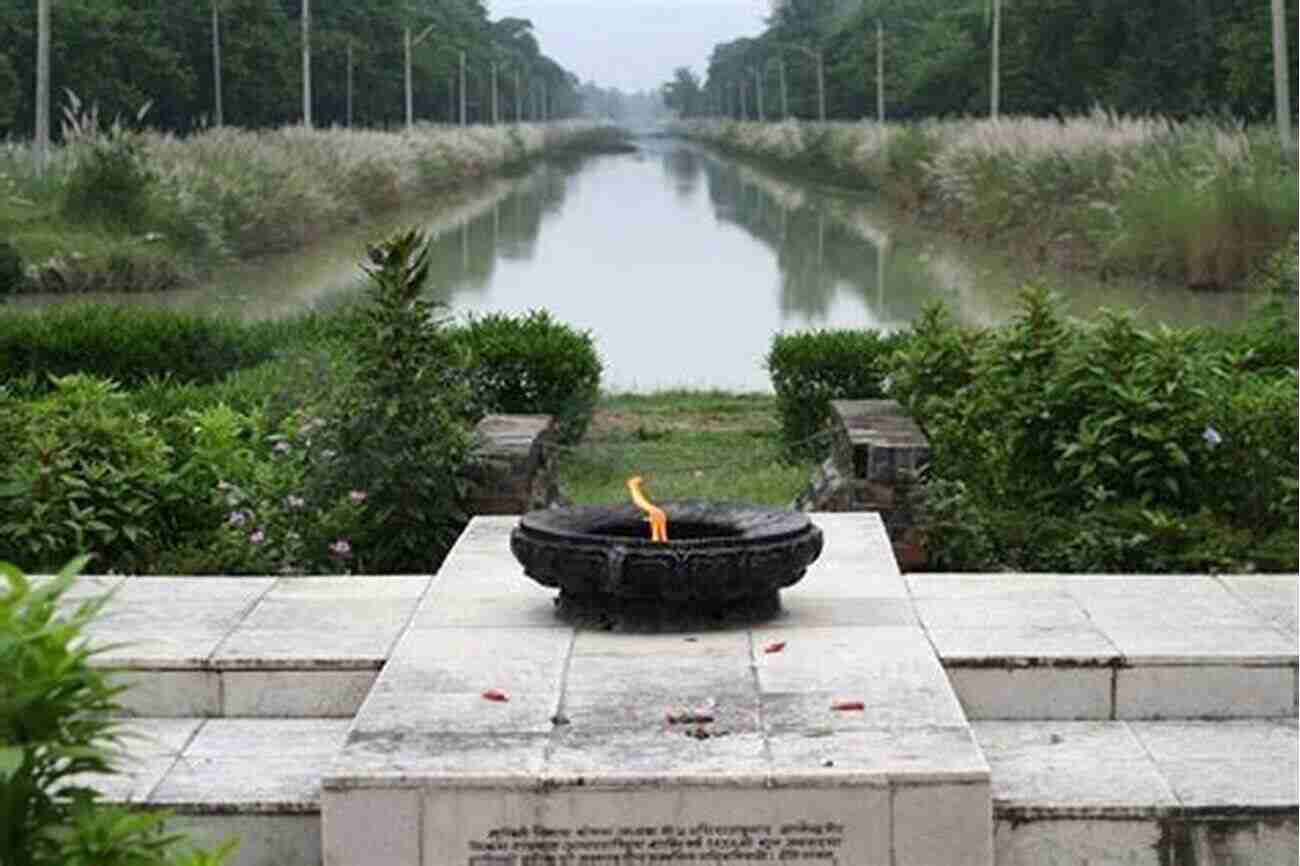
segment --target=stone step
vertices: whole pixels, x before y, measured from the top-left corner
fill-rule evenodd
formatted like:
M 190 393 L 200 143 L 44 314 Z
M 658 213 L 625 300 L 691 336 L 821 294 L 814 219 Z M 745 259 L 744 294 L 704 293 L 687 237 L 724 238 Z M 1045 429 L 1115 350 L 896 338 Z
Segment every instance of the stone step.
M 1296 715 L 1300 695 L 1297 676 L 1297 576 L 1107 576 L 914 574 L 905 577 L 916 612 L 970 719 L 1147 719 L 1262 718 Z
M 131 578 L 82 578 L 68 600 L 72 602 L 110 589 L 115 592 L 103 615 L 86 630 L 92 643 L 111 648 L 95 657 L 95 665 L 116 670 L 119 681 L 131 686 L 121 699 L 127 714 L 156 717 L 353 717 L 430 581 L 430 577 L 373 577 L 193 578 L 135 577 Z
M 1113 863 L 1128 866 L 1205 866 L 1209 864 L 1246 864 L 1272 866 L 1297 863 L 1298 747 L 1295 718 L 1269 720 L 1192 722 L 977 721 L 972 726 L 992 770 L 995 851 L 997 866 L 1069 866 Z
M 321 859 L 320 778 L 344 743 L 349 722 L 343 719 L 217 719 L 141 718 L 124 720 L 126 758 L 121 775 L 85 778 L 110 801 L 145 808 L 160 808 L 173 813 L 166 823 L 167 830 L 186 834 L 194 844 L 212 848 L 234 835 L 241 840 L 238 856 L 227 866 L 319 866 Z

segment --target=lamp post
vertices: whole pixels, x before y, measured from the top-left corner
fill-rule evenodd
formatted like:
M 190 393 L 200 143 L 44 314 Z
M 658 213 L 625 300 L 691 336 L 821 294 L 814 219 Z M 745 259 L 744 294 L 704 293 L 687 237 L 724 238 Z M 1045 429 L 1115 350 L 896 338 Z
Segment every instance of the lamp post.
M 302 83 L 303 119 L 304 127 L 312 128 L 311 61 L 310 32 L 310 0 L 302 0 Z
M 1276 121 L 1282 146 L 1287 155 L 1295 153 L 1296 144 L 1292 137 L 1290 109 L 1289 76 L 1289 65 L 1286 35 L 1286 24 L 1283 0 L 1272 0 L 1272 34 L 1274 69 L 1275 105 Z
M 34 158 L 37 177 L 43 177 L 48 164 L 50 140 L 50 124 L 49 120 L 50 100 L 50 0 L 38 0 L 38 34 L 37 55 Z
M 214 102 L 214 126 L 219 127 L 223 126 L 222 60 L 221 55 L 219 0 L 211 0 L 211 28 L 213 63 Z
M 409 27 L 404 30 L 404 54 L 405 111 L 406 127 L 409 132 L 413 127 L 413 89 L 412 66 L 412 50 L 428 38 L 434 29 L 434 25 L 430 25 L 413 38 Z

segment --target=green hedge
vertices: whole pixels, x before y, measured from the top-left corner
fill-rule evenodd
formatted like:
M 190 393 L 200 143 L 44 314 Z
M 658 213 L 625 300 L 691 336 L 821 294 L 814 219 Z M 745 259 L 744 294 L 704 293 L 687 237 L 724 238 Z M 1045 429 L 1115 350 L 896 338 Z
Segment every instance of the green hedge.
M 498 313 L 474 318 L 453 332 L 452 340 L 466 352 L 471 386 L 483 412 L 514 413 L 543 413 L 555 416 L 561 442 L 574 443 L 581 439 L 591 420 L 599 394 L 602 365 L 590 334 L 553 320 L 545 310 L 537 310 L 517 318 Z
M 838 399 L 879 399 L 885 395 L 890 356 L 903 343 L 900 335 L 887 336 L 871 331 L 831 330 L 776 335 L 765 361 L 776 393 L 782 436 L 788 448 L 802 454 L 820 454 L 826 450 L 827 442 L 807 442 L 810 437 L 825 430 L 830 419 L 830 401 Z
M 306 316 L 280 322 L 245 324 L 234 320 L 167 310 L 97 305 L 70 305 L 32 314 L 16 313 L 0 314 L 0 381 L 34 377 L 41 383 L 53 376 L 87 374 L 132 386 L 162 376 L 180 382 L 216 382 L 232 371 L 264 363 L 286 346 L 310 336 L 322 326 L 316 317 Z

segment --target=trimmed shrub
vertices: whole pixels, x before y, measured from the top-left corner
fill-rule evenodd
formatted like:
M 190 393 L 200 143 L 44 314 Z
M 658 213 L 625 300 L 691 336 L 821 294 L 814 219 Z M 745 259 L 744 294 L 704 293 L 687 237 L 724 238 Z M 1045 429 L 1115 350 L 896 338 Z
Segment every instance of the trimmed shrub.
M 782 436 L 788 448 L 805 455 L 825 453 L 828 449 L 828 442 L 810 443 L 808 439 L 826 429 L 830 419 L 830 401 L 838 399 L 868 399 L 885 397 L 891 355 L 901 345 L 902 337 L 870 331 L 837 330 L 777 334 L 765 360 L 776 394 Z
M 250 367 L 269 360 L 278 350 L 310 340 L 318 327 L 315 317 L 307 316 L 283 322 L 245 324 L 232 320 L 167 310 L 92 305 L 55 308 L 36 314 L 12 313 L 0 315 L 0 381 L 33 375 L 42 380 L 55 376 L 85 374 L 114 380 L 130 387 L 161 376 L 182 382 L 216 382 L 234 370 Z
M 519 317 L 497 314 L 476 317 L 452 333 L 453 342 L 467 353 L 471 384 L 476 401 L 483 412 L 550 414 L 556 418 L 560 441 L 570 443 L 580 441 L 590 423 L 599 394 L 602 365 L 589 332 L 579 331 L 555 320 L 543 309 Z

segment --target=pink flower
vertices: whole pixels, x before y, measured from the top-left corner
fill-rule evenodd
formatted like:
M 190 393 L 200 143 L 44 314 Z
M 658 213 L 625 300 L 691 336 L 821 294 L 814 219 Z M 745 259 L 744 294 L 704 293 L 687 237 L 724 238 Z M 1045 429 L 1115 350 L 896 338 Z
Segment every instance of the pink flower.
M 352 550 L 349 542 L 345 539 L 340 539 L 329 546 L 329 551 L 331 555 L 340 558 L 348 558 L 352 555 Z
M 365 491 L 354 490 L 349 493 L 349 498 L 352 504 L 359 507 L 367 501 L 368 495 Z
M 258 529 L 253 532 L 249 537 L 249 542 L 255 546 L 263 544 L 266 540 L 266 536 L 264 530 Z

